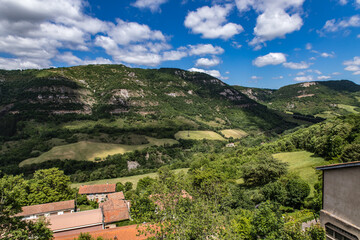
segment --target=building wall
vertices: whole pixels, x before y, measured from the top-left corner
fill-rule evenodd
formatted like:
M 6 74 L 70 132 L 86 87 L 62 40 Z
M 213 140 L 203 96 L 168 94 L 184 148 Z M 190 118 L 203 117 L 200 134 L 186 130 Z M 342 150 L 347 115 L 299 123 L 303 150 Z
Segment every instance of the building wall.
M 54 233 L 53 236 L 56 238 L 65 236 L 70 235 L 83 233 L 96 231 L 101 230 L 103 229 L 102 224 L 98 224 L 100 225 L 86 227 L 82 228 L 74 229 L 75 230 L 70 230 L 59 232 Z
M 324 170 L 324 183 L 323 210 L 321 214 L 321 222 L 324 227 L 326 223 L 330 223 L 343 229 L 348 231 L 356 236 L 360 239 L 360 231 L 356 230 L 360 228 L 360 212 L 359 208 L 360 204 L 360 167 L 350 167 L 346 168 L 341 168 L 329 170 Z

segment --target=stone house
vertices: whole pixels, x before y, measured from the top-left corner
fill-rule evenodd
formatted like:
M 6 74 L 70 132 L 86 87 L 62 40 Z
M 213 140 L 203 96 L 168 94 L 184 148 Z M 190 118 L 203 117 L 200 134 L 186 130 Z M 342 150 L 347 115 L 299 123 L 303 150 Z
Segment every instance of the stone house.
M 102 202 L 106 200 L 107 199 L 107 195 L 111 193 L 115 193 L 116 191 L 116 184 L 100 184 L 96 185 L 86 185 L 80 186 L 79 190 L 79 194 L 83 194 L 87 195 L 87 199 L 90 200 L 98 202 Z

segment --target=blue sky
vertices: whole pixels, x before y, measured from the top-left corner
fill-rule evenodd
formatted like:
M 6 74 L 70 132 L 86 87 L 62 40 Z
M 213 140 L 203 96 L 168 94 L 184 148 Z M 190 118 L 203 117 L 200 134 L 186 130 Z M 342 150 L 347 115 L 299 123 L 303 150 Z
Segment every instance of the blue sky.
M 267 88 L 278 88 L 285 85 L 306 81 L 341 79 L 348 79 L 360 84 L 360 0 L 176 0 L 120 0 L 114 1 L 86 0 L 0 0 L 0 68 L 5 69 L 43 68 L 91 64 L 124 64 L 131 67 L 153 68 L 172 67 L 205 72 L 221 79 L 228 84 Z

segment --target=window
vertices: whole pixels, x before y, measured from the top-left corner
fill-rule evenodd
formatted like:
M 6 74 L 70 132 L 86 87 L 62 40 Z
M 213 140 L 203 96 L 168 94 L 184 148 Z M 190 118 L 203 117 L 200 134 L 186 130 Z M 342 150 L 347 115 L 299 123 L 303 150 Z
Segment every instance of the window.
M 44 215 L 45 217 L 49 217 L 50 215 L 50 213 L 45 213 Z
M 59 215 L 63 215 L 64 212 L 63 211 L 59 211 L 58 214 Z
M 325 225 L 326 233 L 326 239 L 329 240 L 358 240 L 358 238 L 354 235 L 334 225 L 330 223 L 326 223 Z

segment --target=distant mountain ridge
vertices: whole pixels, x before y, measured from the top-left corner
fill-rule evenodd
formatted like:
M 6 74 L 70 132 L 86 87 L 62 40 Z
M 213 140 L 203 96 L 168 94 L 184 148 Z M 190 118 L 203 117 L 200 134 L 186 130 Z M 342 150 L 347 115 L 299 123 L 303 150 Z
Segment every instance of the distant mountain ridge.
M 0 116 L 16 116 L 22 119 L 31 119 L 39 116 L 43 118 L 49 115 L 62 117 L 68 115 L 86 116 L 99 118 L 126 117 L 142 118 L 146 121 L 164 119 L 180 119 L 185 122 L 193 121 L 201 125 L 223 128 L 226 126 L 247 129 L 251 127 L 268 130 L 286 124 L 283 119 L 274 112 L 223 82 L 207 74 L 169 68 L 151 69 L 130 68 L 123 65 L 90 65 L 65 68 L 56 68 L 40 70 L 10 71 L 0 70 Z
M 360 112 L 359 108 L 360 106 L 360 86 L 348 80 L 335 80 L 331 81 L 319 81 L 299 83 L 282 87 L 279 90 L 255 88 L 249 88 L 237 86 L 233 87 L 245 94 L 250 98 L 269 107 L 277 110 L 308 115 L 314 115 L 327 118 L 334 116 Z

